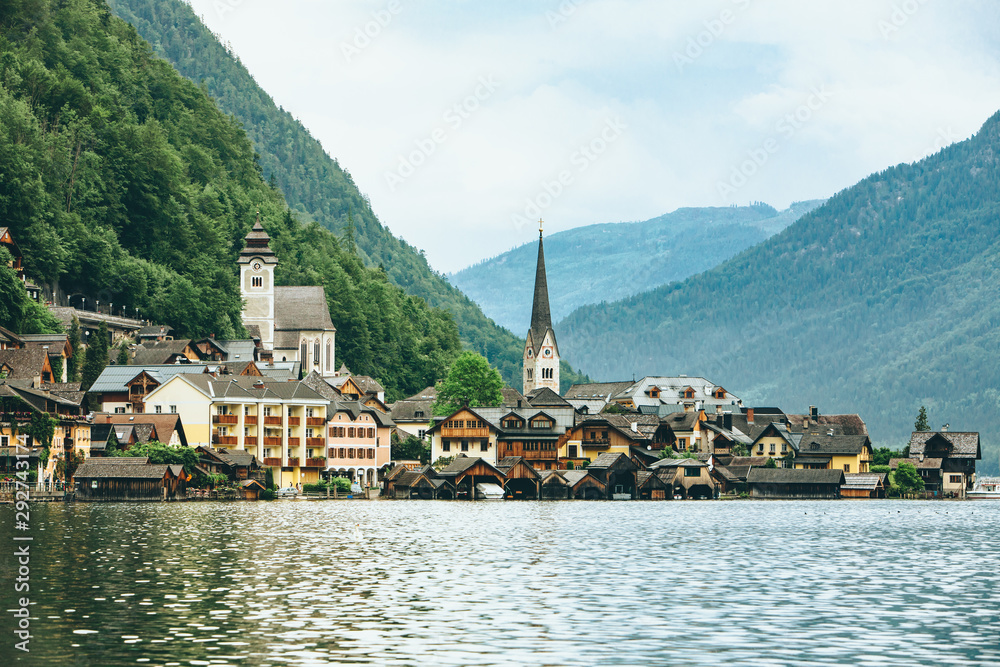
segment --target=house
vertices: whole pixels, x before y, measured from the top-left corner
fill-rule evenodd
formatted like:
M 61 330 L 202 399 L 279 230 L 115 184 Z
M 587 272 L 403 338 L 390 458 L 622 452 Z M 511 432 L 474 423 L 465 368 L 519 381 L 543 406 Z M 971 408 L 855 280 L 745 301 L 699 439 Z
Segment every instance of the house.
M 105 368 L 87 393 L 97 397 L 102 412 L 120 414 L 139 414 L 144 412 L 146 395 L 177 374 L 208 374 L 217 373 L 220 369 L 219 365 L 199 364 L 166 364 L 145 366 L 125 365 L 110 365 Z M 148 411 L 156 413 L 176 413 L 176 405 L 164 403 L 159 405 L 159 412 L 152 405 Z
M 816 406 L 810 406 L 809 414 L 801 415 L 789 414 L 784 416 L 790 431 L 813 435 L 824 435 L 832 430 L 834 435 L 855 436 L 869 436 L 867 426 L 859 414 L 822 415 Z
M 760 427 L 755 427 L 756 434 L 750 448 L 750 455 L 760 457 L 766 456 L 775 459 L 783 459 L 788 456 L 795 457 L 803 434 L 790 432 L 785 422 L 770 422 Z
M 86 501 L 102 501 L 167 500 L 176 498 L 178 494 L 183 493 L 187 482 L 190 478 L 181 465 L 152 464 L 145 458 L 129 458 L 125 457 L 85 461 L 77 470 L 75 475 L 76 491 L 76 499 Z
M 952 432 L 944 430 L 938 432 L 912 432 L 909 446 L 909 456 L 920 461 L 927 459 L 941 459 L 940 469 L 941 481 L 928 486 L 925 479 L 925 490 L 935 495 L 965 497 L 966 493 L 973 488 L 975 479 L 976 461 L 982 459 L 980 436 L 978 432 Z
M 120 449 L 114 424 L 92 424 L 90 430 L 90 441 L 87 454 L 88 458 L 98 458 L 105 457 L 109 449 Z
M 450 500 L 456 498 L 456 490 L 453 479 L 440 476 L 430 465 L 415 471 L 405 470 L 397 475 L 392 485 L 392 497 L 399 499 L 439 499 Z
M 839 498 L 841 488 L 845 482 L 843 469 L 803 469 L 781 468 L 752 468 L 748 474 L 747 481 L 751 498 L 765 499 L 832 499 Z
M 610 404 L 613 397 L 619 395 L 633 385 L 633 381 L 576 384 L 569 387 L 563 397 L 568 402 L 578 411 L 582 414 L 600 414 L 606 406 Z
M 437 421 L 428 429 L 427 434 L 431 439 L 431 461 L 437 461 L 440 457 L 475 456 L 484 460 L 492 466 L 498 462 L 498 452 L 497 441 L 501 431 L 472 408 L 464 407 L 445 418 Z
M 637 488 L 637 474 L 638 468 L 628 455 L 621 453 L 609 453 L 600 454 L 587 468 L 587 472 L 592 475 L 604 485 L 606 490 L 606 499 L 612 500 L 627 500 L 636 498 Z
M 437 396 L 435 387 L 428 387 L 422 391 L 408 398 L 398 401 L 390 406 L 390 417 L 396 425 L 401 439 L 411 436 L 424 440 L 431 423 L 433 414 L 432 409 Z
M 652 414 L 666 414 L 673 411 L 669 408 L 679 408 L 686 412 L 695 412 L 704 410 L 709 414 L 738 411 L 742 406 L 742 400 L 724 388 L 704 378 L 683 376 L 671 377 L 657 377 L 649 376 L 632 383 L 612 397 L 611 401 L 629 409 Z
M 539 483 L 539 499 L 548 500 L 563 500 L 572 498 L 569 483 L 564 476 L 562 471 L 557 470 L 539 471 L 540 482 Z
M 24 348 L 41 348 L 46 352 L 49 358 L 49 364 L 53 371 L 52 383 L 64 383 L 67 379 L 67 360 L 73 356 L 73 349 L 68 340 L 68 333 L 60 334 L 21 334 L 20 339 Z M 57 367 L 62 370 L 59 372 L 54 371 Z
M 266 490 L 264 485 L 259 479 L 245 479 L 239 483 L 239 486 L 242 498 L 246 500 L 258 500 L 262 491 Z
M 165 325 L 153 325 L 140 328 L 136 333 L 136 341 L 140 344 L 155 342 L 160 342 L 172 339 L 172 335 L 173 328 Z
M 671 469 L 662 468 L 657 470 L 638 470 L 637 475 L 637 500 L 668 500 L 673 498 L 672 482 L 676 471 Z
M 456 497 L 471 500 L 480 498 L 484 489 L 489 491 L 489 487 L 494 486 L 502 492 L 505 479 L 504 474 L 487 460 L 477 457 L 459 456 L 436 475 L 443 480 L 448 481 L 455 490 Z
M 873 457 L 871 443 L 867 435 L 833 435 L 833 428 L 827 435 L 802 435 L 793 462 L 794 468 L 813 469 L 840 469 L 847 473 L 867 473 Z
M 135 366 L 145 366 L 196 363 L 204 361 L 201 353 L 193 340 L 172 340 L 148 342 L 138 345 L 131 352 L 128 365 Z
M 0 350 L 0 379 L 23 380 L 29 380 L 36 386 L 56 382 L 48 352 L 41 347 L 24 347 L 22 348 Z
M 526 458 L 519 456 L 504 457 L 496 467 L 505 476 L 503 485 L 506 499 L 529 499 L 536 500 L 540 498 L 541 476 L 530 464 Z
M 132 424 L 155 430 L 155 439 L 164 444 L 175 447 L 188 445 L 188 443 L 180 414 L 161 413 L 153 414 L 149 413 L 127 414 L 95 413 L 93 419 L 94 424 L 106 423 L 111 424 Z
M 602 479 L 586 470 L 573 470 L 560 471 L 559 475 L 566 480 L 569 490 L 569 497 L 574 499 L 589 500 L 605 500 L 608 496 L 607 486 Z
M 256 479 L 263 479 L 264 473 L 256 457 L 251 453 L 244 450 L 198 446 L 195 451 L 200 455 L 199 469 L 206 474 L 224 474 L 232 481 Z
M 886 473 L 845 473 L 845 480 L 841 487 L 841 498 L 885 498 L 888 481 Z
M 709 499 L 717 497 L 719 490 L 710 470 L 707 462 L 694 459 L 662 459 L 648 468 L 652 472 L 661 471 L 674 474 L 664 477 L 664 481 L 668 481 L 671 485 L 673 496 L 679 496 L 684 499 L 696 498 L 701 499 Z
M 918 474 L 924 482 L 924 489 L 925 493 L 935 496 L 939 495 L 943 486 L 944 474 L 942 470 L 943 459 L 927 457 L 921 458 L 910 457 L 912 458 L 892 458 L 889 463 L 891 471 L 895 471 L 900 463 L 904 462 L 912 464 L 916 469 Z
M 634 447 L 656 452 L 673 445 L 675 438 L 671 427 L 655 415 L 621 414 L 602 413 L 598 415 L 587 417 L 567 431 L 559 440 L 559 453 L 560 467 L 578 467 L 589 460 L 593 460 L 605 453 L 621 453 L 631 456 Z

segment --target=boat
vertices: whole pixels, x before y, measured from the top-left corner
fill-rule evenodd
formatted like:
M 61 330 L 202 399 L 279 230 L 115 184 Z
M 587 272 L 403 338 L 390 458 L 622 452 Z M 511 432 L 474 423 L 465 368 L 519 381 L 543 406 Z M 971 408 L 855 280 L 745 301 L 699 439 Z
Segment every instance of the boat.
M 477 483 L 475 486 L 475 498 L 478 500 L 504 500 L 504 489 L 498 485 L 490 483 Z
M 967 499 L 979 499 L 1000 500 L 1000 477 L 982 477 L 977 480 L 974 488 L 966 494 Z

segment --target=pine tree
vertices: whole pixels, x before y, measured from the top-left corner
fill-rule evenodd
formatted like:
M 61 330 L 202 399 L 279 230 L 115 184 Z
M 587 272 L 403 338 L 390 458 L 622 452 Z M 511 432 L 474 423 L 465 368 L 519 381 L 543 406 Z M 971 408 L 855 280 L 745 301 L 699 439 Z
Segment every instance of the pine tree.
M 69 331 L 69 344 L 72 349 L 72 354 L 67 361 L 67 378 L 68 382 L 80 382 L 80 374 L 81 362 L 84 352 L 81 343 L 80 326 L 79 321 L 74 315 Z
M 921 405 L 914 427 L 914 431 L 925 432 L 931 430 L 929 425 L 926 408 Z
M 88 391 L 107 365 L 110 345 L 108 332 L 106 323 L 102 321 L 96 335 L 91 337 L 82 371 L 81 390 Z

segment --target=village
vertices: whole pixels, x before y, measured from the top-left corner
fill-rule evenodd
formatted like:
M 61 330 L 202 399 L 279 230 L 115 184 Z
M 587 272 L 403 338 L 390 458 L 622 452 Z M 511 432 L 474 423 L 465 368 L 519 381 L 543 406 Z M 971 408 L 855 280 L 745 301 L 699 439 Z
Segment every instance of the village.
M 961 499 L 977 497 L 976 461 L 982 458 L 978 432 L 915 430 L 903 451 L 880 461 L 860 414 L 825 414 L 816 406 L 799 415 L 773 407 L 749 407 L 735 394 L 705 378 L 682 375 L 574 385 L 560 395 L 560 356 L 549 308 L 541 225 L 531 320 L 524 351 L 522 388 L 504 387 L 500 403 L 463 406 L 447 415 L 433 415 L 438 392 L 432 387 L 390 404 L 379 381 L 335 364 L 336 335 L 323 287 L 275 286 L 277 259 L 259 219 L 247 235 L 237 263 L 248 339 L 174 339 L 171 327 L 131 318 L 111 304 L 49 306 L 66 328 L 77 326 L 86 342 L 107 336 L 110 362 L 85 392 L 79 382 L 68 382 L 67 366 L 76 351 L 68 334 L 19 335 L 0 326 L 0 475 L 3 499 L 11 500 L 16 482 L 31 482 L 33 500 L 124 501 L 218 498 L 340 497 L 408 499 L 705 500 L 724 498 L 789 499 L 881 498 L 896 495 Z M 31 298 L 38 300 L 40 289 L 25 279 L 20 252 L 8 229 L 0 227 L 0 240 Z M 152 443 L 194 453 L 190 464 L 158 462 L 140 454 Z M 425 442 L 425 460 L 393 457 L 393 442 Z M 893 477 L 910 481 L 892 486 Z

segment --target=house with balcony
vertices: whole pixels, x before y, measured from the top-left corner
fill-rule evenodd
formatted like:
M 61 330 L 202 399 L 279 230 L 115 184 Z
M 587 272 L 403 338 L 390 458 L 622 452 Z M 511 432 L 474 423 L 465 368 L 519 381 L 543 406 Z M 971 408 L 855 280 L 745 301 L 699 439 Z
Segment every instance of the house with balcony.
M 909 445 L 909 456 L 915 461 L 918 471 L 925 480 L 925 490 L 935 496 L 963 497 L 974 487 L 976 468 L 976 461 L 982 459 L 980 436 L 978 432 L 954 432 L 943 430 L 938 432 L 913 432 Z
M 437 421 L 428 430 L 427 434 L 431 440 L 431 462 L 436 461 L 442 457 L 452 458 L 460 455 L 479 458 L 493 466 L 499 462 L 497 442 L 501 432 L 496 426 L 475 410 L 465 406 L 446 418 Z
M 873 457 L 873 450 L 868 435 L 845 436 L 834 435 L 832 429 L 825 435 L 804 435 L 800 438 L 798 449 L 792 462 L 795 469 L 841 469 L 847 474 L 868 473 Z
M 655 415 L 604 413 L 588 417 L 568 430 L 558 441 L 560 468 L 577 468 L 589 461 L 594 461 L 602 454 L 624 454 L 632 458 L 637 448 L 650 453 L 657 453 L 664 448 L 673 446 L 676 439 L 671 427 Z

